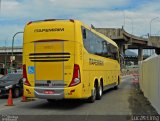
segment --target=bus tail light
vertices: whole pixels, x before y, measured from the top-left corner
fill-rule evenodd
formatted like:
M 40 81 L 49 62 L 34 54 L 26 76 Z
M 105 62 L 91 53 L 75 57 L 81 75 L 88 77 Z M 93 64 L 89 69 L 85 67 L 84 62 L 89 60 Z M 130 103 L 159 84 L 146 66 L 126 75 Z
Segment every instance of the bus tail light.
M 31 86 L 31 85 L 28 80 L 27 76 L 26 65 L 24 63 L 23 68 L 23 81 L 24 85 Z
M 80 70 L 79 65 L 75 64 L 74 63 L 74 67 L 72 80 L 69 86 L 70 87 L 74 86 L 80 83 L 81 81 L 80 74 Z

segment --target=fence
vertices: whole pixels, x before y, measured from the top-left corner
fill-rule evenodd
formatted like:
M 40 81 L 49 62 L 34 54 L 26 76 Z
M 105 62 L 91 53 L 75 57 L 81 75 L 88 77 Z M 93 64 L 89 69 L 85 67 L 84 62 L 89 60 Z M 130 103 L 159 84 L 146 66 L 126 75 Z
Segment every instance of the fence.
M 140 68 L 139 73 L 140 71 L 140 87 L 143 92 L 145 97 L 147 97 L 150 102 L 151 102 L 152 106 L 156 109 L 159 114 L 160 114 L 160 55 L 158 56 L 159 55 L 155 55 L 141 62 L 139 62 Z
M 135 76 L 133 75 L 139 74 L 139 67 L 135 67 L 137 68 L 130 68 L 122 69 L 121 74 L 121 76 L 125 76 L 130 75 Z

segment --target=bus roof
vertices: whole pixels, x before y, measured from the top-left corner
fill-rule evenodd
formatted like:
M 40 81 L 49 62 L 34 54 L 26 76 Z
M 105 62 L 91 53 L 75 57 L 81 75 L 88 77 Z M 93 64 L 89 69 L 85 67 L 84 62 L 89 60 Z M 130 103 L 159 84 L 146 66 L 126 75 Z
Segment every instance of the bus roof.
M 70 19 L 43 19 L 45 20 L 41 20 L 31 21 L 26 24 L 28 25 L 32 23 L 42 22 L 51 21 L 67 21 L 74 22 L 76 20 Z
M 68 21 L 77 23 L 81 25 L 82 25 L 88 29 L 102 38 L 113 45 L 118 48 L 117 44 L 112 40 L 108 37 L 103 34 L 100 33 L 96 31 L 87 25 L 82 22 L 78 20 L 70 19 L 44 19 L 46 20 L 42 20 L 32 21 L 28 22 L 27 26 L 28 25 L 32 23 L 40 22 L 51 21 L 64 21 L 64 22 Z

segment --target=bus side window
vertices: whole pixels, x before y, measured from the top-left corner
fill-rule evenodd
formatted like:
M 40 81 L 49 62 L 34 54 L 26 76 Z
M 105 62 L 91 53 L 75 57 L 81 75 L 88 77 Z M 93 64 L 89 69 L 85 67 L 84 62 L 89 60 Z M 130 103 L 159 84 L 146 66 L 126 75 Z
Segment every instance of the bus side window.
M 112 59 L 119 61 L 118 52 L 117 48 L 115 46 L 111 45 L 111 49 Z
M 106 41 L 102 41 L 103 48 L 102 52 L 104 57 L 107 57 L 108 54 L 107 43 Z
M 86 29 L 83 28 L 83 39 L 86 39 Z
M 109 42 L 107 45 L 108 53 L 108 58 L 109 58 L 113 59 L 112 46 Z
M 113 52 L 113 59 L 118 60 L 118 57 L 117 52 Z

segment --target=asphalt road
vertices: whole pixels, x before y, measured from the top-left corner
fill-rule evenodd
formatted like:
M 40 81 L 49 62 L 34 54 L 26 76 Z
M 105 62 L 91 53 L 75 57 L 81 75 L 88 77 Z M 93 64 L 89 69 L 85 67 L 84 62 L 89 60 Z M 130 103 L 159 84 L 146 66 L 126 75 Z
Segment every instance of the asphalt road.
M 88 121 L 92 120 L 93 121 L 98 121 L 96 120 L 102 121 L 107 119 L 108 120 L 115 121 L 119 120 L 120 121 L 126 121 L 130 120 L 132 114 L 134 114 L 134 110 L 133 109 L 136 104 L 135 102 L 131 101 L 133 94 L 135 94 L 136 87 L 134 86 L 133 85 L 133 77 L 131 76 L 127 76 L 123 78 L 118 90 L 111 89 L 105 92 L 104 93 L 102 99 L 97 101 L 93 103 L 87 103 L 86 101 L 82 100 L 65 100 L 57 101 L 53 103 L 49 103 L 45 100 L 41 99 L 36 99 L 35 101 L 25 102 L 20 102 L 21 98 L 15 99 L 14 100 L 14 106 L 9 107 L 5 106 L 6 102 L 6 99 L 0 99 L 0 109 L 1 119 L 3 119 L 8 118 L 7 116 L 11 115 L 14 116 L 18 116 L 18 118 L 16 117 L 10 117 L 9 118 L 13 118 L 17 121 L 21 121 L 22 119 L 28 121 L 33 119 L 39 121 L 47 120 L 45 121 L 51 120 L 55 121 L 57 120 L 62 121 L 60 120 L 69 121 L 82 121 L 80 120 Z M 141 109 L 142 108 L 138 105 L 137 109 Z M 140 95 L 141 97 L 144 95 Z
M 5 96 L 6 97 L 0 97 L 0 112 L 2 108 L 6 105 L 7 105 L 7 98 L 9 97 Z M 15 101 L 13 102 L 19 103 L 21 99 L 21 97 L 17 98 L 12 99 Z

